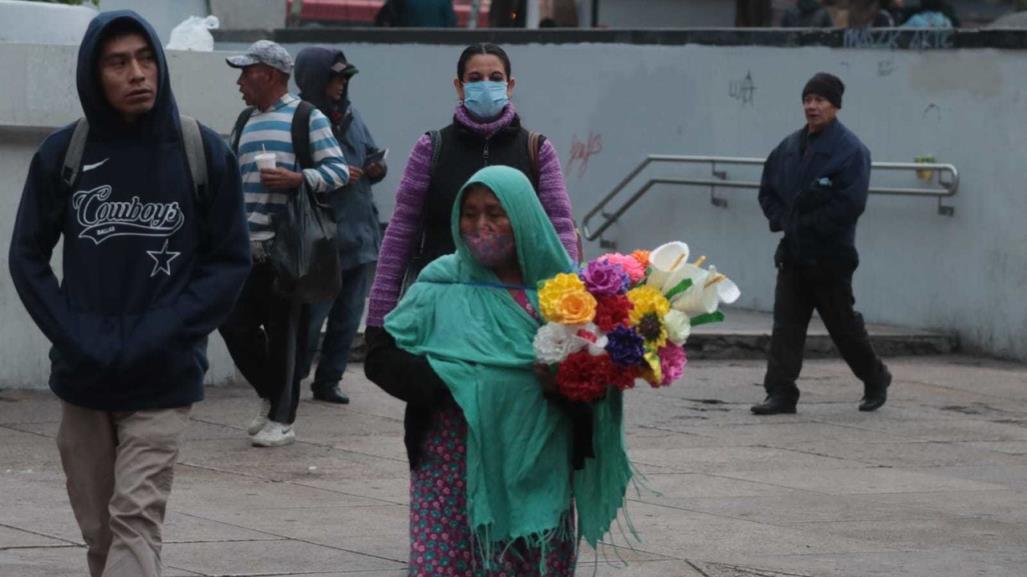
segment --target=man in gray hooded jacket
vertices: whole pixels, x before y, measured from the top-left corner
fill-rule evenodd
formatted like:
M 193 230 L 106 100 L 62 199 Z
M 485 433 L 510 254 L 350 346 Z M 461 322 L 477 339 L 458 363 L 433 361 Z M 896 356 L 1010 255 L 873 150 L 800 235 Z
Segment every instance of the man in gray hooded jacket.
M 328 321 L 315 378 L 311 386 L 314 400 L 343 404 L 350 402 L 339 386 L 347 365 L 349 352 L 359 326 L 381 240 L 378 211 L 375 207 L 371 186 L 384 178 L 387 171 L 383 156 L 361 116 L 349 101 L 349 83 L 359 70 L 348 62 L 343 52 L 333 48 L 316 46 L 302 49 L 296 56 L 294 74 L 302 99 L 313 104 L 328 118 L 349 166 L 350 179 L 343 188 L 330 195 L 338 228 L 337 237 L 342 273 L 342 288 L 335 300 L 311 305 L 308 365 L 317 347 L 319 334 L 327 316 Z

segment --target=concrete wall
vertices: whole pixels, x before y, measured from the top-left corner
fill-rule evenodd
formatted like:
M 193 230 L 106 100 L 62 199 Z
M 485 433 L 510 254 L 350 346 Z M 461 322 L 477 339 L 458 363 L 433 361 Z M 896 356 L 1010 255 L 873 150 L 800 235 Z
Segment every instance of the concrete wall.
M 286 3 L 281 0 L 211 0 L 210 4 L 212 13 L 220 19 L 221 29 L 241 29 L 246 30 L 279 28 L 285 25 L 286 17 Z
M 81 40 L 88 25 L 97 12 L 91 5 L 83 6 L 72 6 L 15 0 L 0 0 L 0 42 L 17 42 L 77 45 Z M 46 26 L 40 26 L 40 22 L 45 22 Z
M 0 0 L 0 42 L 60 44 L 78 45 L 91 19 L 98 13 L 94 5 L 73 6 L 16 0 Z M 190 16 L 207 16 L 207 0 L 102 0 L 101 6 L 104 11 L 130 9 L 139 13 L 151 23 L 165 46 L 170 39 L 170 32 L 178 24 Z M 248 0 L 251 10 L 265 9 L 270 1 L 284 15 L 284 3 L 278 0 Z M 235 12 L 244 13 L 243 6 L 234 6 Z M 284 16 L 275 24 L 280 26 L 284 20 Z M 252 18 L 243 22 L 255 22 Z
M 1027 228 L 1020 222 L 1027 211 L 1021 155 L 1027 144 L 1021 121 L 1027 114 L 1027 63 L 1022 52 L 981 49 L 898 51 L 859 49 L 574 44 L 508 46 L 518 83 L 514 98 L 528 126 L 546 133 L 560 152 L 576 214 L 580 218 L 648 153 L 765 156 L 785 134 L 803 124 L 798 96 L 806 79 L 819 69 L 836 72 L 848 83 L 841 119 L 866 141 L 878 161 L 907 161 L 926 153 L 960 168 L 962 182 L 953 217 L 939 216 L 933 199 L 872 196 L 857 238 L 864 262 L 854 279 L 858 305 L 869 320 L 958 333 L 966 347 L 1002 356 L 1027 359 L 1027 307 L 1020 295 L 1027 282 Z M 729 207 L 712 207 L 707 190 L 657 188 L 612 229 L 609 238 L 626 250 L 683 238 L 739 283 L 743 292 L 742 306 L 768 310 L 772 303 L 774 272 L 770 260 L 778 238 L 768 232 L 752 191 L 721 191 Z M 383 215 L 392 214 L 393 198 L 409 148 L 423 131 L 446 124 L 456 100 L 451 83 L 460 46 L 359 44 L 342 46 L 361 72 L 353 81 L 351 95 L 381 145 L 390 147 L 391 174 L 375 189 Z M 0 90 L 0 260 L 6 270 L 7 245 L 24 173 L 39 134 L 23 127 L 50 127 L 72 120 L 78 113 L 72 79 L 74 48 L 0 44 L 0 68 L 7 76 Z M 182 110 L 226 133 L 242 104 L 223 54 L 171 53 L 174 89 Z M 40 385 L 46 378 L 46 345 L 22 309 L 6 274 L 1 274 L 0 293 L 0 385 Z M 215 381 L 232 373 L 220 345 L 213 355 Z M 732 169 L 733 177 L 758 179 L 758 173 Z M 699 174 L 661 169 L 648 174 Z M 594 257 L 600 250 L 593 243 L 587 250 Z M 751 90 L 739 90 L 748 76 Z
M 103 11 L 108 11 L 122 9 L 130 9 L 136 11 L 149 21 L 154 28 L 165 45 L 169 42 L 171 30 L 177 25 L 190 16 L 206 16 L 208 12 L 206 0 L 101 0 L 100 6 Z

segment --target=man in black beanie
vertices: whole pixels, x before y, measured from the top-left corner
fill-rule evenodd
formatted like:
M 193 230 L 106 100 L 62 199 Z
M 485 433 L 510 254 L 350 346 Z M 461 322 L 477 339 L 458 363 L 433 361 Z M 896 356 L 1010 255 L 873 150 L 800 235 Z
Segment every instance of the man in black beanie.
M 856 224 L 866 205 L 871 163 L 869 149 L 835 117 L 841 107 L 844 85 L 838 77 L 822 72 L 812 76 L 801 93 L 806 126 L 785 138 L 768 157 L 763 172 L 758 198 L 772 232 L 784 232 L 774 259 L 778 270 L 775 298 L 773 333 L 764 384 L 767 396 L 763 403 L 752 406 L 752 412 L 760 415 L 795 413 L 799 392 L 795 382 L 801 371 L 806 333 L 813 310 L 817 310 L 842 356 L 856 376 L 864 382 L 864 395 L 858 409 L 871 412 L 884 405 L 892 376 L 873 349 L 860 314 L 853 309 L 852 276 L 859 263 L 854 243 Z

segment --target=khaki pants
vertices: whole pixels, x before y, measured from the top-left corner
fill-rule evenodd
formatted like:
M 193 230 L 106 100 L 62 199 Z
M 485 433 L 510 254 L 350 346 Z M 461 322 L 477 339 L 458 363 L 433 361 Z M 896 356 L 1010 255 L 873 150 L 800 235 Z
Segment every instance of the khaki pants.
M 62 403 L 62 419 L 57 439 L 72 508 L 88 549 L 87 557 L 91 577 L 159 577 L 162 569 L 160 554 L 162 543 L 161 533 L 167 501 L 171 488 L 180 435 L 188 423 L 190 407 L 174 409 L 127 412 L 98 411 Z

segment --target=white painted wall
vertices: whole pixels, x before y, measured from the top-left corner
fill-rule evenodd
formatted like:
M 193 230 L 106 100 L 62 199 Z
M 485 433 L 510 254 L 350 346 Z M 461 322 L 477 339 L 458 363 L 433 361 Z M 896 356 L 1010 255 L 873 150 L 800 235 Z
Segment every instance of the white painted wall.
M 103 11 L 126 9 L 134 10 L 148 20 L 154 28 L 165 45 L 170 41 L 170 30 L 190 16 L 208 16 L 207 0 L 101 0 L 100 6 Z
M 1027 306 L 1020 293 L 1027 284 L 1027 228 L 1020 222 L 1027 211 L 1022 156 L 1027 147 L 1022 121 L 1027 115 L 1027 62 L 1020 51 L 974 50 L 931 52 L 812 48 L 590 45 L 509 46 L 518 83 L 514 98 L 528 127 L 545 132 L 560 152 L 576 214 L 580 218 L 648 153 L 765 156 L 787 133 L 803 124 L 798 96 L 807 77 L 820 70 L 837 72 L 848 85 L 840 118 L 864 140 L 878 161 L 908 161 L 924 153 L 958 166 L 962 179 L 953 217 L 939 216 L 934 200 L 873 196 L 861 223 L 857 242 L 864 261 L 855 278 L 857 305 L 869 320 L 958 333 L 965 345 L 997 355 L 1027 359 Z M 778 238 L 768 232 L 752 191 L 721 191 L 730 204 L 725 210 L 710 205 L 707 191 L 658 188 L 614 227 L 612 237 L 624 251 L 682 238 L 737 280 L 743 291 L 742 306 L 767 310 L 772 306 L 774 271 L 770 260 Z M 351 95 L 381 145 L 390 147 L 391 174 L 375 189 L 383 215 L 391 214 L 393 196 L 409 149 L 422 132 L 446 124 L 456 100 L 451 83 L 460 46 L 344 45 L 343 49 L 362 72 L 353 81 Z M 11 137 L 11 126 L 52 126 L 71 121 L 78 113 L 73 83 L 74 48 L 0 44 L 0 68 L 7 78 L 0 88 L 0 249 L 4 271 L 13 216 L 29 159 L 39 137 Z M 242 104 L 234 83 L 236 72 L 224 65 L 224 54 L 171 53 L 170 60 L 179 108 L 226 133 Z M 19 303 L 6 273 L 0 277 L 0 386 L 36 386 L 46 381 L 46 346 Z M 749 103 L 731 97 L 731 85 L 750 73 L 756 88 Z M 602 144 L 586 165 L 571 156 L 574 145 L 590 141 Z M 212 356 L 215 380 L 231 375 L 230 363 L 219 346 Z M 732 170 L 732 176 L 756 179 L 758 174 Z
M 91 6 L 73 6 L 16 0 L 0 0 L 0 42 L 46 43 L 76 45 L 80 42 L 90 21 L 98 11 Z M 47 23 L 43 27 L 40 23 Z

